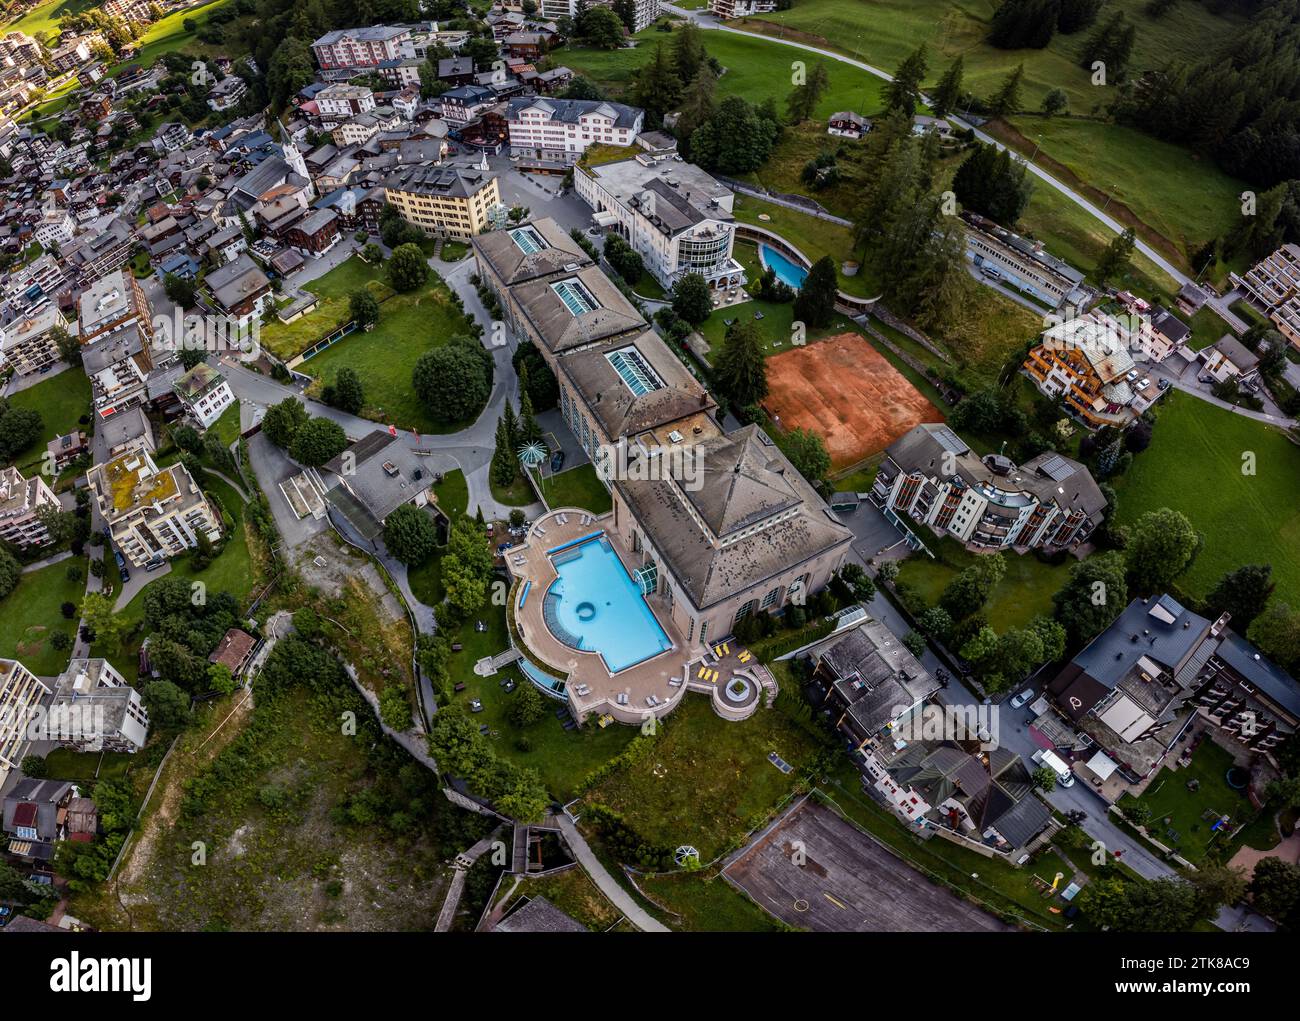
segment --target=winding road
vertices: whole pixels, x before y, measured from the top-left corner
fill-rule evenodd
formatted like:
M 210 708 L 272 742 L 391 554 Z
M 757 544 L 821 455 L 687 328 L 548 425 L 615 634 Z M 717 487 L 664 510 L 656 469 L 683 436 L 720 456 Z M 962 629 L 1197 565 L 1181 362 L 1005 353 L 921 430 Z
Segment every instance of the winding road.
M 892 81 L 892 75 L 872 65 L 832 50 L 796 41 L 743 30 L 722 24 L 706 10 L 692 11 L 666 3 L 662 6 L 675 15 L 692 21 L 702 29 L 744 36 L 816 54 L 856 68 L 886 81 Z M 1061 194 L 1117 235 L 1127 227 L 1074 190 L 1031 162 L 1025 161 L 1029 172 L 1046 185 Z M 1193 278 L 1175 266 L 1155 248 L 1138 237 L 1134 247 L 1181 286 L 1193 282 Z M 1247 325 L 1229 309 L 1229 298 L 1210 295 L 1208 305 L 1236 331 L 1244 330 Z M 950 114 L 946 118 L 958 127 L 971 130 L 979 140 L 1003 150 L 1009 147 L 972 124 Z M 1009 151 L 1023 160 L 1015 150 Z

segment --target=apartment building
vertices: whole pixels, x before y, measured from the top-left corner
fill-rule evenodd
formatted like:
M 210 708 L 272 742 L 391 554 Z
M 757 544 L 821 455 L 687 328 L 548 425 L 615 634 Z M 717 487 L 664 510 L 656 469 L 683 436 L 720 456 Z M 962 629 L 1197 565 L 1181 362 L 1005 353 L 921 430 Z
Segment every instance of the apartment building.
M 15 659 L 0 659 L 0 786 L 4 785 L 10 771 L 19 767 L 29 745 L 28 732 L 35 713 L 43 698 L 49 694 L 49 689 L 29 670 Z
M 45 212 L 34 228 L 34 237 L 45 250 L 60 248 L 72 239 L 76 228 L 75 221 L 65 210 L 56 208 Z
M 241 76 L 231 74 L 225 77 L 215 84 L 208 93 L 207 104 L 214 111 L 221 112 L 231 109 L 238 105 L 248 91 L 247 83 Z
M 692 273 L 703 275 L 713 289 L 743 286 L 746 280 L 743 268 L 733 256 L 735 236 L 732 192 L 695 165 L 672 160 L 658 161 L 645 153 L 631 159 L 594 166 L 578 165 L 574 174 L 575 193 L 591 207 L 597 224 L 617 230 L 642 257 L 645 267 L 667 291 L 683 276 Z
M 1056 452 L 1044 452 L 1019 467 L 1002 455 L 977 456 L 950 428 L 941 424 L 921 424 L 889 446 L 872 488 L 871 498 L 893 522 L 915 537 L 903 518 L 925 525 L 935 536 L 951 535 L 972 551 L 987 552 L 1008 549 L 1015 551 L 1072 549 L 1084 542 L 1103 518 L 1107 501 L 1085 466 Z
M 975 213 L 962 212 L 966 241 L 966 256 L 985 277 L 1010 285 L 1051 308 L 1068 305 L 1081 309 L 1088 299 L 1083 273 L 1062 260 L 1046 252 L 1042 242 L 1028 240 Z
M 1262 310 L 1291 345 L 1300 348 L 1300 245 L 1286 244 L 1252 267 L 1244 276 L 1230 275 L 1231 283 L 1244 290 L 1250 301 Z
M 709 0 L 709 10 L 717 18 L 727 20 L 765 14 L 774 12 L 777 8 L 776 0 Z
M 1166 391 L 1134 362 L 1132 351 L 1137 351 L 1156 362 L 1171 350 L 1169 338 L 1153 328 L 1149 319 L 1139 316 L 1117 316 L 1098 309 L 1055 326 L 1043 333 L 1041 343 L 1030 351 L 1021 368 L 1045 397 L 1062 401 L 1066 409 L 1091 430 L 1105 426 L 1124 429 L 1147 411 Z
M 38 372 L 51 366 L 61 358 L 54 336 L 57 328 L 67 329 L 68 324 L 59 307 L 48 300 L 19 319 L 0 329 L 0 366 L 11 364 L 19 375 Z
M 50 51 L 48 58 L 49 63 L 55 72 L 60 74 L 71 71 L 91 60 L 91 52 L 88 42 L 84 39 L 75 39 Z
M 387 201 L 399 211 L 403 218 L 424 230 L 426 234 L 465 241 L 482 232 L 489 225 L 491 212 L 502 204 L 497 176 L 484 170 L 438 165 L 422 165 L 408 168 L 387 179 L 384 184 Z
M 149 375 L 155 367 L 152 345 L 135 323 L 131 322 L 122 328 L 102 337 L 89 347 L 83 349 L 82 358 L 83 368 L 91 382 L 95 411 L 102 421 L 145 402 L 147 396 Z
M 221 518 L 183 465 L 178 463 L 159 470 L 147 450 L 137 447 L 89 469 L 87 481 L 100 513 L 109 528 L 114 544 L 132 565 L 139 566 L 176 556 L 197 545 L 199 535 L 205 535 L 212 543 L 221 540 Z
M 62 258 L 68 269 L 85 286 L 121 268 L 128 263 L 138 239 L 134 229 L 120 218 L 114 218 L 104 230 L 95 236 L 82 236 L 62 250 Z
M 461 128 L 498 104 L 498 98 L 495 90 L 480 85 L 470 84 L 451 89 L 441 95 L 438 100 L 443 120 L 452 128 Z
M 57 677 L 46 718 L 49 736 L 63 746 L 85 752 L 112 752 L 132 754 L 144 747 L 148 737 L 149 719 L 140 695 L 105 658 L 77 658 L 71 660 L 66 670 Z
M 366 87 L 347 84 L 334 84 L 323 89 L 316 94 L 315 100 L 318 111 L 322 119 L 338 118 L 345 119 L 376 109 L 373 91 Z
M 11 271 L 5 281 L 4 292 L 6 300 L 16 309 L 28 309 L 45 299 L 53 297 L 64 287 L 69 278 L 63 262 L 47 252 L 26 266 Z
M 206 429 L 213 425 L 235 401 L 234 394 L 224 376 L 205 362 L 200 362 L 172 383 L 173 390 L 189 414 L 197 421 L 201 428 Z
M 538 14 L 543 21 L 553 21 L 563 18 L 576 18 L 582 8 L 588 6 L 612 6 L 615 0 L 589 0 L 585 4 L 580 0 L 540 0 Z M 634 0 L 633 32 L 639 32 L 649 26 L 660 16 L 661 10 L 660 0 Z
M 136 327 L 146 339 L 153 339 L 152 306 L 134 275 L 122 270 L 116 270 L 100 278 L 83 290 L 78 299 L 79 338 L 83 348 L 94 344 L 104 337 L 132 325 Z
M 632 146 L 644 123 L 644 110 L 623 104 L 600 100 L 573 100 L 534 97 L 509 100 L 507 117 L 511 154 L 539 162 L 565 167 L 576 163 L 590 145 Z
M 1132 601 L 1112 624 L 1071 660 L 1046 688 L 1065 717 L 1086 731 L 1134 782 L 1154 772 L 1194 714 L 1213 724 L 1215 739 L 1229 747 L 1245 748 L 1276 763 L 1276 749 L 1294 735 L 1300 723 L 1300 684 L 1231 630 L 1229 614 L 1212 621 L 1184 607 L 1169 594 Z
M 0 469 L 0 540 L 20 548 L 29 548 L 48 544 L 52 540 L 42 518 L 42 512 L 61 510 L 59 501 L 42 476 L 38 474 L 25 478 L 15 466 Z
M 374 70 L 384 63 L 416 58 L 411 29 L 406 26 L 376 26 L 333 30 L 318 38 L 312 45 L 312 50 L 325 77 L 331 77 L 330 72 L 343 71 L 357 73 L 369 69 Z

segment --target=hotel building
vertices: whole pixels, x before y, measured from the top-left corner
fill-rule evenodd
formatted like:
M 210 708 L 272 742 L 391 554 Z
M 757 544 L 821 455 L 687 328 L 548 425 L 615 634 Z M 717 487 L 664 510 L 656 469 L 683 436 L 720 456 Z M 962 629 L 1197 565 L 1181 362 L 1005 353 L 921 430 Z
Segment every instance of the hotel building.
M 693 272 L 702 275 L 714 289 L 743 286 L 746 274 L 733 255 L 735 236 L 732 192 L 695 165 L 674 160 L 657 160 L 645 153 L 631 159 L 594 166 L 579 164 L 574 173 L 574 191 L 592 208 L 597 224 L 617 230 L 642 257 L 645 267 L 667 291 L 682 277 Z
M 1102 521 L 1107 501 L 1084 465 L 1054 452 L 1043 453 L 1019 467 L 1001 455 L 977 456 L 950 428 L 941 424 L 921 424 L 895 442 L 887 450 L 872 489 L 872 499 L 894 523 L 911 533 L 903 518 L 926 525 L 935 536 L 951 535 L 971 550 L 987 552 L 1010 548 L 1015 551 L 1070 549 L 1082 543 Z

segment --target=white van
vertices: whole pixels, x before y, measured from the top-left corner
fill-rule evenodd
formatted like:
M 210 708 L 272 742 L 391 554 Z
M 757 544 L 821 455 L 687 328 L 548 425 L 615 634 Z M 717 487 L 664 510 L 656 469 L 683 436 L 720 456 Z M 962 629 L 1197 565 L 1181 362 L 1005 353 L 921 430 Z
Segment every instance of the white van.
M 1058 783 L 1066 789 L 1074 784 L 1075 778 L 1068 765 L 1052 751 L 1044 749 L 1040 749 L 1033 754 L 1032 758 L 1034 762 L 1052 769 L 1057 775 Z

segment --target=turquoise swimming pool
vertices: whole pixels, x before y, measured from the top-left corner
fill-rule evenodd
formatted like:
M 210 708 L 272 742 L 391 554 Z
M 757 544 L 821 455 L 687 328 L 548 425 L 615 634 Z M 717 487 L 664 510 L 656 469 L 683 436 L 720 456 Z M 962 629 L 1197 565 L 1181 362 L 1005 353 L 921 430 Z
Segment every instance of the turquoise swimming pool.
M 548 589 L 544 598 L 543 615 L 547 626 L 558 640 L 575 649 L 598 652 L 610 673 L 617 673 L 672 648 L 672 642 L 652 613 L 636 581 L 628 573 L 603 534 L 573 546 L 568 546 L 552 554 L 551 559 L 559 577 Z
M 759 244 L 759 251 L 760 261 L 765 268 L 772 268 L 777 278 L 795 290 L 801 288 L 808 271 L 774 249 L 764 244 Z

